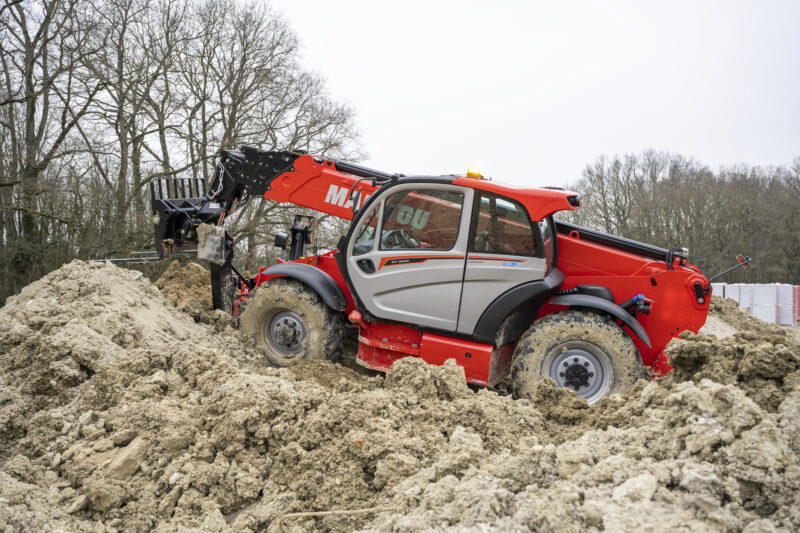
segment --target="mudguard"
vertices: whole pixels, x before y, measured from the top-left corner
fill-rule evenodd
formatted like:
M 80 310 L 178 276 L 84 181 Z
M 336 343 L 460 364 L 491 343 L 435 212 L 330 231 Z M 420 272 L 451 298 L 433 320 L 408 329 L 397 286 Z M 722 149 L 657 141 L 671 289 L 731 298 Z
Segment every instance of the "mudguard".
M 559 269 L 553 268 L 551 272 L 543 279 L 522 284 L 510 289 L 498 297 L 486 308 L 475 327 L 473 334 L 474 341 L 492 344 L 498 339 L 498 332 L 505 342 L 516 341 L 534 320 L 540 308 L 562 283 L 565 276 Z M 506 331 L 500 332 L 504 324 Z
M 601 311 L 621 320 L 627 326 L 649 347 L 651 347 L 651 342 L 647 334 L 641 324 L 628 312 L 614 303 L 599 297 L 579 294 L 558 296 L 548 303 L 570 307 L 582 307 Z
M 308 264 L 287 262 L 273 266 L 261 272 L 261 276 L 281 276 L 296 279 L 306 284 L 319 294 L 319 295 L 328 306 L 337 311 L 344 311 L 347 305 L 347 300 L 342 290 L 332 277 L 325 272 Z

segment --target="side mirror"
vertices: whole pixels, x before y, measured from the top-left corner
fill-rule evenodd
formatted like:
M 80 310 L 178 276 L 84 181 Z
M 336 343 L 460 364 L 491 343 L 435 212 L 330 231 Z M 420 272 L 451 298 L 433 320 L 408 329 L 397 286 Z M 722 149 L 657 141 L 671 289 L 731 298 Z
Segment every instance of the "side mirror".
M 288 241 L 288 235 L 283 232 L 278 232 L 275 235 L 274 247 L 285 249 L 287 245 Z
M 708 284 L 706 287 L 706 293 L 710 295 L 711 286 L 711 282 L 720 277 L 741 267 L 747 269 L 749 268 L 749 264 L 752 260 L 752 258 L 748 256 L 744 256 L 740 254 L 736 256 L 737 264 L 732 267 L 727 269 L 720 273 L 708 279 Z
M 276 232 L 274 242 L 274 246 L 281 249 L 280 259 L 285 261 L 286 249 L 285 251 L 288 241 L 288 235 L 283 232 Z
M 745 257 L 741 254 L 738 254 L 736 257 L 738 263 L 742 265 L 745 269 L 749 269 L 749 264 L 748 264 L 752 259 L 749 257 Z

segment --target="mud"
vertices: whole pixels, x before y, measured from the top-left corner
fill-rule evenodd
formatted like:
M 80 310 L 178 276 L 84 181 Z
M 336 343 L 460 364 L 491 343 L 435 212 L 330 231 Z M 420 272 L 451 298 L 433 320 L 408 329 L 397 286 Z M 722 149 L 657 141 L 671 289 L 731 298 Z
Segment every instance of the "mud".
M 236 327 L 236 322 L 229 314 L 219 310 L 213 310 L 212 302 L 210 275 L 209 270 L 197 263 L 186 263 L 175 260 L 171 262 L 162 275 L 156 280 L 155 285 L 167 299 L 181 311 L 192 318 L 197 322 L 208 325 L 218 332 L 223 331 L 227 328 L 232 328 Z M 240 340 L 244 340 L 244 336 L 240 334 Z M 229 334 L 238 334 L 228 331 Z
M 460 366 L 432 367 L 413 357 L 399 361 L 388 376 L 365 376 L 330 362 L 306 362 L 274 370 L 231 327 L 219 328 L 194 320 L 139 274 L 112 266 L 72 262 L 31 285 L 0 309 L 0 527 L 4 530 L 135 531 L 195 529 L 207 531 L 279 531 L 278 519 L 286 513 L 350 509 L 385 509 L 372 513 L 286 519 L 284 526 L 289 531 L 553 530 L 560 531 L 652 529 L 743 531 L 797 530 L 800 526 L 800 470 L 798 344 L 785 332 L 753 323 L 716 301 L 714 313 L 739 332 L 726 339 L 690 335 L 669 347 L 676 372 L 664 380 L 639 383 L 623 396 L 614 395 L 590 407 L 549 380 L 538 384 L 531 401 L 467 387 Z
M 341 354 L 344 329 L 342 316 L 333 312 L 314 291 L 298 281 L 285 278 L 277 278 L 258 288 L 250 299 L 245 310 L 241 315 L 240 330 L 262 348 L 266 358 L 280 367 L 299 359 L 318 358 L 324 360 L 336 361 Z M 298 329 L 292 318 L 285 319 L 270 334 L 275 318 L 287 312 L 301 320 L 305 326 Z M 294 346 L 297 351 L 293 353 L 287 353 L 275 347 L 275 342 L 288 346 Z
M 564 343 L 578 336 L 602 348 L 608 356 L 615 375 L 613 382 L 603 385 L 600 377 L 589 388 L 597 387 L 594 392 L 585 396 L 591 405 L 603 394 L 620 392 L 644 376 L 644 370 L 637 350 L 631 339 L 611 320 L 596 314 L 589 314 L 573 310 L 552 314 L 540 320 L 522 336 L 515 350 L 512 365 L 516 371 L 513 376 L 518 396 L 531 398 L 541 375 L 545 374 L 545 367 L 550 366 L 554 351 L 565 350 Z
M 709 315 L 706 322 L 699 332 L 701 334 L 713 336 L 722 339 L 730 337 L 736 334 L 738 330 L 715 315 Z
M 200 224 L 197 228 L 197 235 L 198 239 L 197 250 L 197 257 L 220 265 L 224 264 L 225 260 L 225 231 L 223 227 L 206 224 Z
M 712 297 L 711 312 L 716 321 L 735 330 L 735 334 L 720 338 L 710 334 L 693 335 L 689 333 L 682 334 L 682 339 L 673 341 L 666 350 L 674 369 L 663 382 L 670 384 L 688 380 L 697 381 L 708 379 L 721 383 L 735 385 L 762 408 L 770 412 L 776 412 L 784 400 L 800 383 L 800 341 L 791 330 L 763 322 L 740 310 L 734 301 Z
M 210 272 L 202 266 L 196 263 L 183 263 L 174 259 L 155 283 L 165 297 L 175 305 L 180 306 L 194 299 L 200 306 L 210 309 L 212 304 Z

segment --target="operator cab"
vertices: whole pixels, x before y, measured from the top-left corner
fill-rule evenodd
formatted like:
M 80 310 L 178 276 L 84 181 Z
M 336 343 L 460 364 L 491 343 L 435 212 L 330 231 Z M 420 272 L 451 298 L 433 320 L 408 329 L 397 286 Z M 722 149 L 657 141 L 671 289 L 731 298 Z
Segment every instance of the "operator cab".
M 522 203 L 506 196 L 453 182 L 459 178 L 404 178 L 397 184 L 379 189 L 356 216 L 350 231 L 350 238 L 344 248 L 347 277 L 367 312 L 379 320 L 403 322 L 431 329 L 472 335 L 485 309 L 502 294 L 520 284 L 543 279 L 553 267 L 555 244 L 552 220 L 534 221 Z

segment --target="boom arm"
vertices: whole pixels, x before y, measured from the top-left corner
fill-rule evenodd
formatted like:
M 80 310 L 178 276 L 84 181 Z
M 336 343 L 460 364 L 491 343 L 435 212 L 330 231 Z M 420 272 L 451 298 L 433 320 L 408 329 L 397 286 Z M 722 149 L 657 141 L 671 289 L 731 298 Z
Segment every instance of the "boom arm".
M 382 185 L 392 181 L 393 175 L 335 159 L 323 159 L 299 152 L 285 151 L 265 151 L 243 145 L 240 150 L 222 150 L 218 159 L 215 177 L 208 192 L 200 180 L 155 180 L 151 184 L 151 198 L 156 250 L 162 258 L 169 253 L 196 246 L 198 240 L 196 227 L 201 224 L 221 225 L 226 215 L 245 203 L 250 197 L 258 195 L 280 203 L 290 203 L 350 220 L 354 212 L 351 197 L 356 196 L 360 207 L 366 197 Z M 188 181 L 189 197 L 177 197 L 185 193 Z

